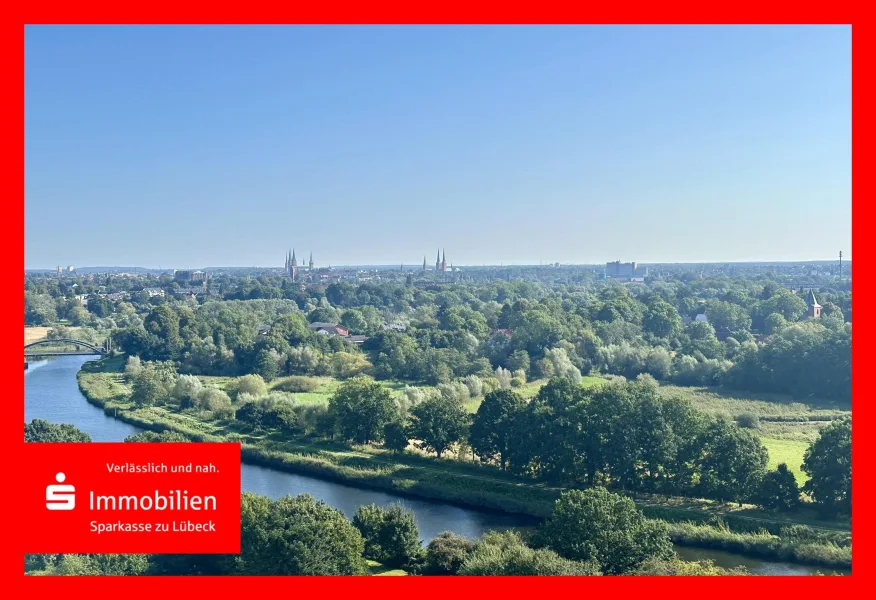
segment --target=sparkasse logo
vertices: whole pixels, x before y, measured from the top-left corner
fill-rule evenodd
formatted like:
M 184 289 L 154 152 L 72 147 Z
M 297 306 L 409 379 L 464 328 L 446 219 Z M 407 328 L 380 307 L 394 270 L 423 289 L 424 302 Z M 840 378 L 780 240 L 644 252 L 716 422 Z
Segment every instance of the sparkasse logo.
M 64 472 L 58 472 L 55 477 L 57 484 L 51 484 L 46 487 L 46 508 L 49 510 L 73 510 L 75 507 L 75 486 L 63 483 L 66 478 Z

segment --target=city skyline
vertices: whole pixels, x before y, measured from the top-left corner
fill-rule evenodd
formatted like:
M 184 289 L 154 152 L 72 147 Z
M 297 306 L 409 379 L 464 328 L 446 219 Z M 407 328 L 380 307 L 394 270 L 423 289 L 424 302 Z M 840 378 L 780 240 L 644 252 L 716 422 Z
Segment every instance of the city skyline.
M 455 27 L 51 27 L 33 26 L 25 34 L 25 267 L 52 269 L 59 263 L 78 265 L 273 266 L 281 246 L 313 249 L 317 264 L 419 264 L 440 246 L 453 264 L 597 264 L 615 260 L 649 263 L 706 263 L 832 260 L 841 248 L 851 261 L 851 94 L 850 28 L 829 26 Z

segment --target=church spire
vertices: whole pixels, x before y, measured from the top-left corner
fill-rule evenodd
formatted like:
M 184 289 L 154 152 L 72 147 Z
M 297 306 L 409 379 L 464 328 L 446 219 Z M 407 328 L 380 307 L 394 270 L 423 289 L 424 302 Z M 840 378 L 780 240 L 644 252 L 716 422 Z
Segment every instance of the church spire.
M 311 270 L 313 269 L 313 259 L 312 252 L 311 250 L 308 265 L 308 269 Z
M 423 271 L 425 271 L 427 270 L 427 266 L 426 257 L 424 254 L 423 269 Z

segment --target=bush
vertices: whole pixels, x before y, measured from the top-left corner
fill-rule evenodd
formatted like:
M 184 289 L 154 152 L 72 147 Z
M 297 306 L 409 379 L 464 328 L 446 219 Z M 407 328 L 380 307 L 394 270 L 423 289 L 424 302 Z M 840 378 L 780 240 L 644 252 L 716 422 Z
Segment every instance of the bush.
M 534 549 L 526 546 L 517 532 L 510 531 L 501 533 L 489 532 L 467 557 L 458 571 L 458 575 L 600 575 L 599 570 L 593 562 L 586 563 L 565 559 L 548 549 Z
M 176 381 L 173 390 L 173 396 L 182 407 L 190 407 L 194 405 L 196 399 L 203 388 L 202 382 L 198 377 L 190 375 L 180 375 Z
M 463 379 L 463 384 L 467 387 L 471 398 L 476 398 L 482 396 L 484 393 L 484 382 L 476 375 L 469 375 Z
M 300 376 L 290 376 L 275 383 L 272 387 L 273 390 L 294 393 L 306 393 L 311 392 L 319 387 L 320 381 L 308 377 Z
M 365 557 L 393 568 L 417 568 L 423 559 L 424 553 L 419 540 L 419 533 L 414 514 L 400 504 L 393 504 L 386 508 L 373 505 L 359 507 L 351 522 L 359 531 L 365 541 Z
M 476 543 L 446 530 L 431 541 L 427 545 L 424 572 L 429 575 L 456 575 L 469 555 L 476 547 Z
M 137 356 L 129 356 L 126 363 L 125 370 L 125 375 L 128 381 L 133 381 L 143 370 L 142 360 Z
M 676 557 L 671 559 L 655 558 L 649 558 L 631 573 L 634 575 L 655 576 L 669 575 L 700 576 L 735 575 L 741 576 L 750 574 L 743 566 L 731 569 L 726 569 L 716 566 L 712 560 L 698 561 L 685 561 Z
M 144 431 L 125 438 L 124 442 L 145 442 L 149 443 L 160 442 L 170 442 L 174 443 L 191 442 L 184 434 L 173 431 L 164 431 L 160 432 L 148 431 Z
M 263 397 L 267 395 L 268 389 L 264 379 L 260 375 L 254 374 L 239 377 L 234 383 L 234 388 L 238 394 L 246 393 L 258 397 Z
M 515 377 L 511 379 L 510 386 L 512 388 L 520 388 L 524 386 L 526 382 L 522 379 L 518 377 Z
M 220 413 L 224 416 L 230 414 L 229 411 L 233 412 L 231 399 L 225 392 L 216 388 L 204 388 L 198 394 L 196 401 L 197 408 L 215 413 Z
M 760 420 L 758 416 L 754 414 L 750 413 L 746 413 L 738 416 L 736 419 L 738 426 L 743 428 L 756 430 L 760 429 Z

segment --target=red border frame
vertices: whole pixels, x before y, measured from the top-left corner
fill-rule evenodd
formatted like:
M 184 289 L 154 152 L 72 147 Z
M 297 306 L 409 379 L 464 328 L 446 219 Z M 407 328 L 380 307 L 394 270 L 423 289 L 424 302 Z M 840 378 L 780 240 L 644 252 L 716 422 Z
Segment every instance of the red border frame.
M 3 82 L 7 107 L 2 116 L 2 142 L 7 152 L 2 164 L 7 202 L 2 228 L 5 254 L 23 264 L 23 220 L 24 216 L 23 139 L 24 24 L 75 23 L 301 23 L 318 24 L 466 23 L 470 24 L 603 23 L 637 22 L 642 23 L 821 23 L 852 24 L 854 104 L 863 108 L 853 115 L 853 165 L 859 167 L 853 181 L 854 232 L 865 236 L 871 220 L 866 202 L 873 194 L 872 164 L 865 153 L 873 128 L 872 54 L 874 29 L 856 7 L 784 1 L 768 4 L 745 1 L 728 6 L 729 11 L 688 1 L 669 7 L 642 2 L 589 8 L 485 2 L 477 7 L 468 2 L 446 2 L 437 8 L 398 3 L 369 4 L 338 2 L 329 7 L 310 6 L 284 10 L 281 5 L 260 7 L 194 2 L 185 6 L 160 0 L 140 10 L 108 1 L 91 2 L 90 6 L 47 3 L 26 7 L 3 26 L 2 44 Z M 738 598 L 741 593 L 769 594 L 822 593 L 857 595 L 868 588 L 872 517 L 869 510 L 859 510 L 852 529 L 857 540 L 854 575 L 847 577 L 725 577 L 632 577 L 560 578 L 528 577 L 504 578 L 464 577 L 363 577 L 153 577 L 24 577 L 19 540 L 28 534 L 24 525 L 15 521 L 14 491 L 17 473 L 6 475 L 0 500 L 6 516 L 1 566 L 3 579 L 41 597 L 56 593 L 122 594 L 126 597 L 153 597 L 168 591 L 174 596 L 193 593 L 288 592 L 310 594 L 376 592 L 384 596 L 419 596 L 569 592 L 642 594 L 649 597 L 705 592 L 714 597 Z M 13 294 L 14 285 L 2 299 L 2 323 L 8 335 L 2 347 L 2 366 L 5 382 L 20 381 L 12 388 L 0 427 L 0 446 L 7 456 L 6 469 L 27 468 L 15 459 L 22 453 L 23 381 L 18 379 L 18 347 L 24 298 Z M 870 404 L 861 400 L 867 381 L 853 379 L 853 404 L 861 423 L 870 423 Z M 854 441 L 854 462 L 867 467 L 874 452 L 868 438 L 859 432 Z M 868 310 L 856 310 L 858 336 L 869 340 L 872 328 Z M 853 243 L 860 274 L 869 257 L 868 246 Z M 870 353 L 860 343 L 853 351 L 853 365 L 863 365 Z M 858 278 L 856 288 L 869 300 L 870 280 Z M 867 480 L 859 474 L 854 485 L 855 495 L 861 499 Z

